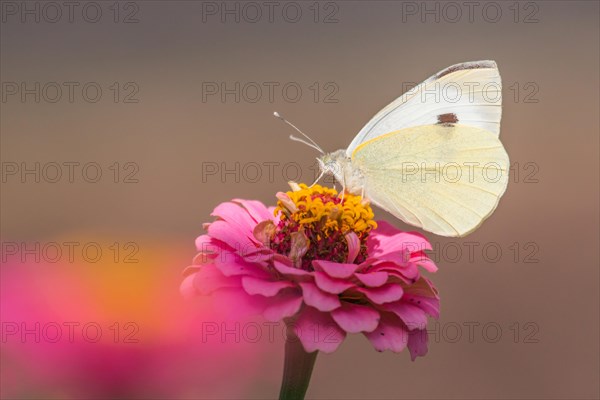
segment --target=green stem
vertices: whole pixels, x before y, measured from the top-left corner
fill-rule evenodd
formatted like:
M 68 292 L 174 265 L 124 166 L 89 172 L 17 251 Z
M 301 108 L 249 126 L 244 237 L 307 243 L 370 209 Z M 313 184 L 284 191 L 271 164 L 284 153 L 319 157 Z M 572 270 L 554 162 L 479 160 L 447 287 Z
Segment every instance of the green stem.
M 288 334 L 285 346 L 285 355 L 283 375 L 279 399 L 282 400 L 303 400 L 309 384 L 312 372 L 318 353 L 318 351 L 306 353 L 298 337 L 294 334 L 292 329 L 288 326 Z

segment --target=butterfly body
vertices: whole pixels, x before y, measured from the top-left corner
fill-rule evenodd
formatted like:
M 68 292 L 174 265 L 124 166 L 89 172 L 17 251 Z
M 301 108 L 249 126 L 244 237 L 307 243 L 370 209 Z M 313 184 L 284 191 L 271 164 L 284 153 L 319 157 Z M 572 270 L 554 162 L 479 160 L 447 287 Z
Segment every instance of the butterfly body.
M 344 149 L 341 149 L 334 152 L 325 154 L 317 159 L 321 172 L 326 174 L 328 173 L 333 175 L 337 181 L 341 183 L 346 191 L 352 194 L 359 195 L 364 194 L 364 176 L 361 171 L 359 166 L 354 165 Z

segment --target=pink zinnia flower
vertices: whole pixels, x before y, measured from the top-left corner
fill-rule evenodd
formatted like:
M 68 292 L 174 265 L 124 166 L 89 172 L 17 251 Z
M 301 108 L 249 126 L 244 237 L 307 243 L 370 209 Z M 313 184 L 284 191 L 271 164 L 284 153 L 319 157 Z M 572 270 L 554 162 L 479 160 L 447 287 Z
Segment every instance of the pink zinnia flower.
M 429 242 L 419 233 L 400 231 L 384 221 L 374 222 L 372 209 L 360 197 L 349 194 L 340 195 L 332 188 L 292 184 L 293 191 L 278 194 L 278 206 L 268 208 L 258 201 L 236 200 L 220 204 L 212 213 L 216 220 L 204 225 L 208 233 L 197 238 L 196 245 L 199 252 L 187 269 L 181 289 L 184 294 L 225 295 L 237 311 L 242 307 L 261 314 L 269 321 L 285 320 L 300 340 L 305 351 L 311 353 L 318 350 L 328 353 L 335 351 L 348 333 L 363 333 L 377 351 L 390 350 L 397 353 L 408 347 L 412 360 L 427 353 L 427 316 L 439 317 L 439 298 L 436 290 L 428 279 L 422 276 L 418 265 L 433 273 L 438 269 L 423 251 L 431 249 Z

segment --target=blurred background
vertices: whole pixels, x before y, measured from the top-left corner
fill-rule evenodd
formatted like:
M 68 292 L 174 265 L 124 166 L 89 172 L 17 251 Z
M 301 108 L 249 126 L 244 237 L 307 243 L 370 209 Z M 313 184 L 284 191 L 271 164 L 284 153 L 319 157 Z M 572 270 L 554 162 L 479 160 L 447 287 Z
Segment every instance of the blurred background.
M 194 240 L 216 204 L 237 197 L 275 204 L 275 192 L 287 189 L 287 180 L 311 183 L 315 175 L 315 151 L 287 139 L 290 129 L 271 116 L 275 109 L 313 137 L 326 150 L 345 148 L 374 113 L 412 86 L 445 67 L 465 60 L 496 59 L 503 79 L 503 112 L 501 138 L 511 158 L 511 183 L 496 212 L 477 232 L 458 240 L 429 235 L 440 270 L 431 276 L 442 298 L 441 320 L 430 324 L 429 355 L 411 363 L 408 354 L 377 353 L 361 335 L 350 336 L 335 354 L 319 356 L 307 397 L 317 399 L 345 398 L 390 399 L 591 399 L 600 397 L 599 380 L 599 3 L 594 1 L 472 2 L 335 1 L 217 2 L 172 1 L 76 2 L 1 1 L 0 53 L 1 103 L 1 315 L 2 327 L 0 385 L 2 398 L 144 398 L 263 399 L 277 396 L 283 361 L 283 329 L 255 319 L 246 331 L 223 319 L 219 306 L 208 299 L 186 302 L 178 294 L 181 272 L 195 254 Z M 403 229 L 412 229 L 378 209 L 375 214 Z

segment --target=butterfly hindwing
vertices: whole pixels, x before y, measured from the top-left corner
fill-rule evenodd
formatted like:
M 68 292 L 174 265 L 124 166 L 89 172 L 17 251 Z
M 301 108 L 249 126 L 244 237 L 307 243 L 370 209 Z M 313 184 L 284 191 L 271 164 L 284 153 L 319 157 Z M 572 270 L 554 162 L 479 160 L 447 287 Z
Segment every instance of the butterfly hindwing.
M 507 186 L 509 163 L 508 155 L 495 134 L 481 128 L 458 124 L 443 123 L 408 128 L 378 136 L 358 146 L 352 154 L 351 164 L 362 173 L 365 194 L 372 202 L 405 222 L 443 236 L 463 236 L 473 231 L 494 211 Z

